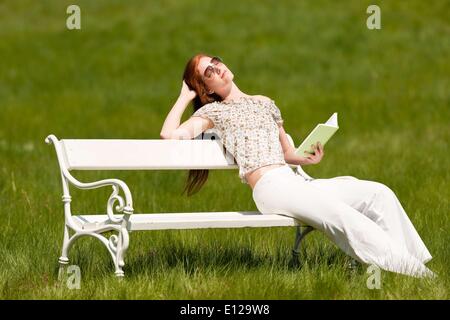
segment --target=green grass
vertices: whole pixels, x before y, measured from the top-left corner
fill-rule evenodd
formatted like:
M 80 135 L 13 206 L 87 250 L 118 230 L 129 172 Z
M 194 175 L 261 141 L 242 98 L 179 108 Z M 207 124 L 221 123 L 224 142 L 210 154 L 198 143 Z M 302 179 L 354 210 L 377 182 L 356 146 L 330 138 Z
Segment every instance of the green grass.
M 378 1 L 382 11 L 382 30 L 370 31 L 365 27 L 367 1 L 265 1 L 205 1 L 200 5 L 195 1 L 77 1 L 82 10 L 82 31 L 69 31 L 65 28 L 66 8 L 72 1 L 30 1 L 0 2 L 0 298 L 5 299 L 133 299 L 245 299 L 448 299 L 450 286 L 449 213 L 449 120 L 450 30 L 448 1 Z M 369 290 L 366 285 L 367 275 L 363 266 L 353 271 L 346 268 L 349 259 L 321 233 L 315 232 L 306 238 L 303 269 L 290 268 L 289 257 L 295 230 L 287 228 L 165 231 L 132 233 L 126 262 L 124 282 L 116 280 L 108 253 L 98 240 L 87 238 L 77 241 L 70 254 L 71 262 L 81 267 L 81 290 L 70 290 L 56 280 L 63 232 L 62 191 L 54 149 L 44 144 L 44 139 L 50 132 L 61 138 L 158 138 L 162 123 L 181 89 L 181 76 L 186 60 L 199 51 L 220 55 L 233 71 L 237 85 L 246 93 L 267 95 L 275 100 L 285 120 L 285 129 L 299 143 L 311 129 L 337 111 L 340 118 L 340 130 L 326 147 L 326 155 L 319 165 L 304 167 L 311 176 L 323 178 L 345 175 L 382 182 L 394 190 L 433 256 L 428 266 L 441 276 L 436 280 L 424 280 L 383 272 L 381 290 Z M 255 210 L 250 188 L 240 183 L 236 171 L 211 172 L 209 181 L 199 193 L 188 199 L 180 196 L 187 173 L 182 171 L 166 172 L 82 172 L 75 175 L 84 182 L 106 177 L 125 179 L 134 195 L 136 212 L 167 212 Z M 106 204 L 109 190 L 73 191 L 73 212 L 102 212 Z M 189 108 L 182 119 L 187 119 L 191 112 Z

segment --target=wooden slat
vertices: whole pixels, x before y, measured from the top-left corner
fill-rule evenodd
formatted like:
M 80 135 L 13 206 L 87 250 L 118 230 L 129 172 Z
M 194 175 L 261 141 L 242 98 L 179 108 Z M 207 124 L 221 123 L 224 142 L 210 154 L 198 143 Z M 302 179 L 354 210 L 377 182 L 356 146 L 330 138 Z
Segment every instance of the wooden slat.
M 131 139 L 127 140 L 103 139 L 65 139 L 61 141 L 67 164 L 69 170 L 129 170 L 188 169 L 233 169 L 238 168 L 232 155 L 225 151 L 220 141 L 216 140 L 164 140 L 160 139 L 140 140 Z
M 262 214 L 258 212 L 195 212 L 193 213 L 166 213 L 144 214 L 133 214 L 130 219 L 130 230 L 138 231 L 141 230 L 158 230 L 181 229 L 223 228 L 263 227 L 294 226 L 300 225 L 297 221 L 290 217 L 274 214 Z M 72 217 L 81 225 L 85 225 L 88 229 L 102 225 L 107 221 L 107 215 L 80 215 Z

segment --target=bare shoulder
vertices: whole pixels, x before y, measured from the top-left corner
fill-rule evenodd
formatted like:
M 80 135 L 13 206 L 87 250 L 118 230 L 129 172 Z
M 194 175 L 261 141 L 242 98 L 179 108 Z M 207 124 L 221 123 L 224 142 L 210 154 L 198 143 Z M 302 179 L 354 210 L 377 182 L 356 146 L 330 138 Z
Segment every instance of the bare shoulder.
M 266 96 L 262 95 L 254 95 L 256 96 L 252 96 L 256 99 L 258 99 L 264 102 L 271 102 L 272 100 L 272 99 Z

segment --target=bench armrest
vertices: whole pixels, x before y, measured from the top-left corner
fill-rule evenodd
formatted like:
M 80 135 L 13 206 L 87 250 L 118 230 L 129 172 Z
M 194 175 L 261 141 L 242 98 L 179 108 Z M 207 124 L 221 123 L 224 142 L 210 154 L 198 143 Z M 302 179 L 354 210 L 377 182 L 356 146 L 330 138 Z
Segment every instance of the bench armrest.
M 124 221 L 129 219 L 129 215 L 133 214 L 133 203 L 131 193 L 126 183 L 118 179 L 105 179 L 93 182 L 82 182 L 73 177 L 67 168 L 65 163 L 63 154 L 60 143 L 55 135 L 49 135 L 44 141 L 48 144 L 53 144 L 56 151 L 63 181 L 63 189 L 64 193 L 63 198 L 65 197 L 70 200 L 70 196 L 67 182 L 69 182 L 79 189 L 93 189 L 106 186 L 112 186 L 113 190 L 107 202 L 107 213 L 110 220 L 116 223 L 123 223 Z M 126 215 L 122 218 L 118 218 L 114 217 L 114 209 L 118 212 Z M 125 199 L 119 194 L 121 189 L 122 189 Z M 114 204 L 117 200 L 119 204 L 114 208 Z
M 116 218 L 114 218 L 114 204 L 117 200 L 120 204 L 115 207 L 116 212 L 122 212 L 125 214 L 130 215 L 133 213 L 133 209 L 132 198 L 131 193 L 126 183 L 118 179 L 106 179 L 89 183 L 81 182 L 76 179 L 70 174 L 70 178 L 66 177 L 71 183 L 80 189 L 94 189 L 106 186 L 112 186 L 113 191 L 108 200 L 107 213 L 111 221 L 116 222 L 121 222 Z M 124 192 L 125 200 L 123 198 L 120 194 L 120 188 Z

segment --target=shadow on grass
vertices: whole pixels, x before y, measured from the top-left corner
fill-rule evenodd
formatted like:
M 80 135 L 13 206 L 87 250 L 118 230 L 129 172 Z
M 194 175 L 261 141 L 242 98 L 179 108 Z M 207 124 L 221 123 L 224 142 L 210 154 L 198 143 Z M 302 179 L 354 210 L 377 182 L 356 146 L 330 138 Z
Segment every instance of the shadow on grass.
M 296 260 L 293 255 L 291 247 L 281 246 L 260 251 L 250 245 L 216 244 L 186 246 L 178 242 L 171 242 L 147 249 L 129 250 L 125 258 L 125 265 L 124 270 L 127 277 L 144 275 L 155 276 L 163 275 L 170 271 L 179 271 L 187 275 L 193 275 L 200 272 L 210 272 L 222 274 L 229 272 L 235 272 L 248 270 L 269 269 L 281 272 L 298 272 L 306 266 L 309 272 L 314 272 L 325 269 L 336 269 L 352 271 L 359 274 L 364 272 L 362 265 L 358 264 L 350 268 L 352 259 L 344 253 L 335 247 L 323 245 L 303 246 Z M 69 265 L 75 264 L 79 266 L 85 279 L 96 278 L 100 276 L 114 275 L 114 267 L 111 257 L 103 245 L 99 243 L 97 239 L 83 238 L 78 241 L 69 254 L 70 261 Z M 53 271 L 56 277 L 60 268 L 56 257 Z
M 362 270 L 358 264 L 352 269 L 348 268 L 352 259 L 338 250 L 310 252 L 303 251 L 296 260 L 293 256 L 292 251 L 287 248 L 285 250 L 279 249 L 274 252 L 257 252 L 250 246 L 191 248 L 187 248 L 174 245 L 152 250 L 128 257 L 128 262 L 126 266 L 126 272 L 128 276 L 136 275 L 143 273 L 154 275 L 177 269 L 188 275 L 192 275 L 202 270 L 208 270 L 220 273 L 233 271 L 268 268 L 278 270 L 281 272 L 294 272 L 299 271 L 307 264 L 309 269 L 322 269 L 326 266 L 334 269 L 338 267 L 346 268 L 352 271 L 360 273 Z

